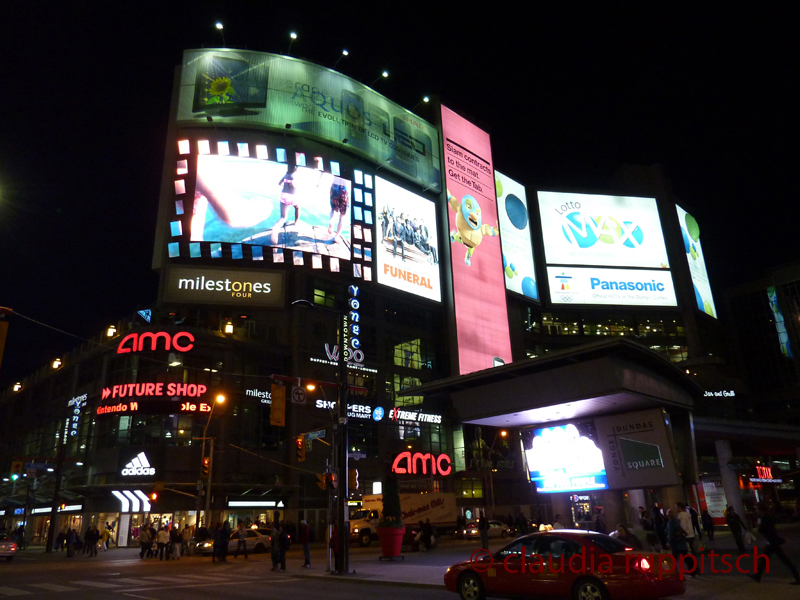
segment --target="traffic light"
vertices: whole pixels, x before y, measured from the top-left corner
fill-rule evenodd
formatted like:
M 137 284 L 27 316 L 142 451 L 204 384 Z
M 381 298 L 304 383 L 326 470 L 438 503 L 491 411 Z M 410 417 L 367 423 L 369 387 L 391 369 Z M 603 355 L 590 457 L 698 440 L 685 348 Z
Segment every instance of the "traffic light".
M 10 477 L 12 481 L 16 481 L 22 476 L 22 472 L 24 467 L 24 463 L 20 461 L 12 462 L 11 469 Z
M 210 457 L 204 457 L 202 463 L 202 474 L 204 477 L 208 477 L 209 475 L 211 459 Z
M 326 487 L 330 490 L 338 488 L 338 481 L 336 473 L 326 473 Z
M 149 499 L 151 504 L 157 503 L 159 495 L 158 492 L 154 491 L 149 494 Z
M 353 490 L 358 489 L 358 469 L 349 469 L 348 474 L 348 489 Z
M 305 452 L 306 454 L 305 445 L 305 435 L 301 435 L 296 438 L 296 451 L 297 457 L 299 462 L 305 461 Z
M 318 480 L 317 484 L 320 489 L 325 490 L 326 490 L 326 475 L 323 473 L 317 473 L 316 475 Z

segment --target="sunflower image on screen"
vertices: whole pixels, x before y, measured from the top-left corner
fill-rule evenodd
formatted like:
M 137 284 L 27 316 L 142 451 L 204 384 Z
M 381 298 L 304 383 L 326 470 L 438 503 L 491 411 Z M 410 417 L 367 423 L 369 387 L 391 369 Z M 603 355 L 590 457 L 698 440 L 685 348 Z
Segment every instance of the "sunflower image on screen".
M 484 235 L 498 236 L 498 229 L 487 224 L 482 224 L 482 218 L 480 205 L 472 195 L 464 195 L 461 201 L 451 194 L 448 189 L 447 193 L 449 206 L 456 212 L 456 230 L 451 231 L 450 236 L 451 243 L 458 242 L 464 244 L 467 248 L 465 259 L 466 266 L 470 266 L 472 256 L 476 247 L 480 245 Z

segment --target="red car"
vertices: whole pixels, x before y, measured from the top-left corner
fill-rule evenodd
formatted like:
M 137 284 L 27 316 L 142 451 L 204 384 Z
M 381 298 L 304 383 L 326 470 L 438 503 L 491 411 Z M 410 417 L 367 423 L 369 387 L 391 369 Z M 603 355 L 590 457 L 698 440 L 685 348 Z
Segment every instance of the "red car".
M 686 587 L 675 566 L 672 556 L 635 552 L 620 541 L 600 533 L 577 530 L 555 530 L 522 536 L 494 554 L 484 551 L 475 552 L 470 561 L 459 563 L 448 568 L 444 580 L 447 591 L 458 592 L 462 600 L 482 600 L 486 597 L 551 596 L 584 600 L 644 600 L 684 594 Z

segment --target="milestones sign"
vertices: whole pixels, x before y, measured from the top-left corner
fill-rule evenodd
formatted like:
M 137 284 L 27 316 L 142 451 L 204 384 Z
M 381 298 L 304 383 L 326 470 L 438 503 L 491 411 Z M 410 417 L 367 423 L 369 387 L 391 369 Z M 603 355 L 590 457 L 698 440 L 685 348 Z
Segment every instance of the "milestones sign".
M 282 308 L 284 304 L 284 277 L 282 272 L 259 270 L 246 270 L 197 267 L 174 266 L 169 268 L 164 288 L 164 301 L 179 303 L 220 304 L 270 308 Z

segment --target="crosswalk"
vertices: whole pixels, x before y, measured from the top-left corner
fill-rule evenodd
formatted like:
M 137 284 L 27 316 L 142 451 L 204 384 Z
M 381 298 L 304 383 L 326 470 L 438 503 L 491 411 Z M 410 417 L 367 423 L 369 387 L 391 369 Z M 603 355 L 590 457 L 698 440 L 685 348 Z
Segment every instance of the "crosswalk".
M 58 583 L 33 583 L 19 584 L 12 586 L 0 585 L 0 598 L 33 595 L 39 596 L 48 592 L 58 593 L 97 590 L 105 590 L 111 592 L 123 592 L 135 589 L 140 590 L 144 589 L 165 588 L 200 585 L 225 582 L 219 575 L 202 575 L 183 574 L 174 576 L 122 577 L 107 577 L 103 579 L 92 579 L 69 581 Z M 262 576 L 237 573 L 236 577 L 237 581 L 254 580 L 262 579 Z

